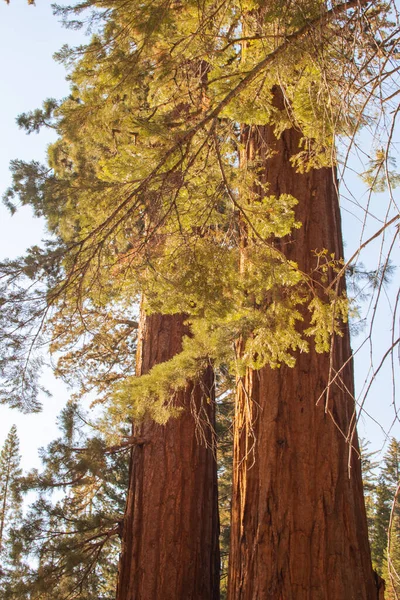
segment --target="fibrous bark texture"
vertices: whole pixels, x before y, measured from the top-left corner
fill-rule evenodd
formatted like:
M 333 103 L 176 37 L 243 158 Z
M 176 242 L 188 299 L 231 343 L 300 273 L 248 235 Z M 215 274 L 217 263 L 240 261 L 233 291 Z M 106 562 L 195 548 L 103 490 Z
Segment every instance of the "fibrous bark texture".
M 128 495 L 123 529 L 117 600 L 219 600 L 219 572 L 217 487 L 216 466 L 211 427 L 214 421 L 213 374 L 211 370 L 204 374 L 200 383 L 187 385 L 186 389 L 172 398 L 173 405 L 184 409 L 178 418 L 172 418 L 163 426 L 147 420 L 134 428 L 134 435 L 145 442 L 133 450 L 131 458 Z M 146 374 L 155 364 L 168 360 L 181 350 L 182 337 L 185 332 L 182 315 L 146 315 L 142 312 L 138 344 L 137 375 Z M 198 419 L 209 422 L 200 431 Z
M 352 451 L 346 438 L 354 422 L 353 375 L 348 330 L 344 326 L 343 337 L 336 337 L 332 355 L 316 353 L 311 344 L 309 353 L 298 354 L 295 368 L 249 370 L 244 378 L 238 382 L 234 442 L 234 477 L 230 566 L 228 599 L 236 600 L 376 600 L 378 595 L 371 564 L 356 433 L 351 439 Z M 253 127 L 244 130 L 245 160 L 262 160 L 261 177 L 269 186 L 268 194 L 290 194 L 297 198 L 296 216 L 303 226 L 277 243 L 287 257 L 296 262 L 303 272 L 311 273 L 316 266 L 315 250 L 326 249 L 340 259 L 343 255 L 337 188 L 334 169 L 318 169 L 299 175 L 291 165 L 289 158 L 298 152 L 300 136 L 296 130 L 286 130 L 278 141 L 269 126 Z M 341 373 L 330 386 L 328 404 L 324 392 L 328 383 L 330 370 L 332 374 Z

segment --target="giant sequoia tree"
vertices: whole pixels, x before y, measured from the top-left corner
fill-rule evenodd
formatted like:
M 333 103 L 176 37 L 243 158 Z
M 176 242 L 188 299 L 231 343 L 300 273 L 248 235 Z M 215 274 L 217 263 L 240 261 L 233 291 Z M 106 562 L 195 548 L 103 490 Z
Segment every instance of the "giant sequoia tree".
M 1 265 L 9 289 L 2 291 L 2 332 L 8 348 L 1 362 L 6 379 L 3 398 L 17 405 L 36 407 L 38 349 L 48 340 L 59 356 L 58 374 L 79 385 L 79 393 L 96 392 L 111 436 L 123 422 L 134 420 L 129 490 L 124 525 L 118 592 L 119 600 L 160 597 L 218 598 L 215 490 L 213 373 L 221 369 L 237 379 L 237 398 L 231 556 L 229 592 L 231 598 L 269 597 L 274 598 L 371 598 L 378 593 L 371 569 L 358 459 L 347 321 L 349 302 L 343 285 L 344 268 L 337 199 L 335 136 L 350 136 L 371 118 L 375 96 L 392 100 L 390 83 L 397 70 L 397 31 L 389 4 L 301 2 L 182 2 L 118 0 L 89 0 L 60 11 L 78 20 L 91 7 L 93 36 L 88 46 L 73 50 L 64 47 L 58 56 L 70 67 L 71 95 L 61 102 L 47 101 L 41 110 L 21 116 L 18 122 L 30 132 L 50 124 L 60 136 L 49 150 L 49 166 L 13 162 L 14 183 L 4 198 L 11 208 L 15 197 L 45 218 L 52 237 L 45 248 L 33 248 L 24 258 Z M 136 338 L 131 313 L 141 297 L 142 301 L 137 361 L 128 352 Z M 369 172 L 376 182 L 385 171 L 385 155 Z
M 371 565 L 356 434 L 352 429 L 355 416 L 353 380 L 348 330 L 344 325 L 340 334 L 333 338 L 330 353 L 320 353 L 314 348 L 296 356 L 296 366 L 292 369 L 283 364 L 278 370 L 265 365 L 259 372 L 251 368 L 239 379 L 237 393 L 230 579 L 229 599 L 255 598 L 293 599 L 324 598 L 378 598 L 377 588 Z M 245 162 L 260 161 L 259 177 L 270 193 L 290 193 L 297 197 L 296 217 L 303 226 L 293 234 L 275 242 L 289 260 L 294 261 L 304 273 L 318 272 L 317 263 L 327 257 L 319 252 L 325 247 L 330 256 L 343 257 L 336 183 L 333 169 L 314 169 L 302 174 L 296 172 L 290 161 L 299 149 L 300 136 L 293 128 L 283 132 L 278 140 L 270 126 L 259 127 L 251 126 L 244 131 Z M 320 301 L 336 272 L 329 267 L 314 279 L 316 302 Z M 276 90 L 276 102 L 283 108 L 282 94 Z M 310 327 L 309 317 L 305 313 L 302 328 Z
M 182 410 L 183 414 L 177 419 L 172 419 L 165 425 L 161 425 L 148 418 L 135 425 L 134 432 L 137 442 L 131 456 L 129 485 L 122 537 L 122 547 L 117 592 L 117 599 L 140 598 L 202 598 L 219 599 L 218 506 L 214 430 L 214 376 L 211 368 L 204 373 L 199 382 L 191 383 L 173 396 L 172 402 L 174 410 Z M 185 328 L 182 315 L 145 315 L 143 310 L 137 357 L 137 376 L 148 373 L 155 364 L 167 361 L 180 351 Z

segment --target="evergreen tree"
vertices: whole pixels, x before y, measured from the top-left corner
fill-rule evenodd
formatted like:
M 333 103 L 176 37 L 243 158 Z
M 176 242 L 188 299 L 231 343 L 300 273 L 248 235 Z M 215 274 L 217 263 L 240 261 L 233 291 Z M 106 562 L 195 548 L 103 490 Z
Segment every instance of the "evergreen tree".
M 19 120 L 30 132 L 47 123 L 59 131 L 60 139 L 50 148 L 50 170 L 35 163 L 13 162 L 14 184 L 5 197 L 11 207 L 14 196 L 32 205 L 37 215 L 45 215 L 57 242 L 44 251 L 34 248 L 25 260 L 7 263 L 2 267 L 13 285 L 5 296 L 5 334 L 12 349 L 7 325 L 14 320 L 29 325 L 53 311 L 58 351 L 71 341 L 70 323 L 102 306 L 112 311 L 116 303 L 128 305 L 139 294 L 145 294 L 147 312 L 182 313 L 189 315 L 192 338 L 183 345 L 184 356 L 174 358 L 167 369 L 154 369 L 153 376 L 126 381 L 114 391 L 114 409 L 153 413 L 160 420 L 166 417 L 156 412 L 172 388 L 185 386 L 181 371 L 200 373 L 208 356 L 217 364 L 226 363 L 236 375 L 245 365 L 294 364 L 294 349 L 307 350 L 307 337 L 314 337 L 319 349 L 329 349 L 330 329 L 339 330 L 341 317 L 347 313 L 347 301 L 342 297 L 315 299 L 311 275 L 302 273 L 268 239 L 282 237 L 299 224 L 294 217 L 295 196 L 290 194 L 266 195 L 261 204 L 256 171 L 244 169 L 238 173 L 237 160 L 241 146 L 238 123 L 270 123 L 278 133 L 293 125 L 302 132 L 301 144 L 309 150 L 298 148 L 292 158 L 300 172 L 332 162 L 333 130 L 352 135 L 351 123 L 357 120 L 359 107 L 351 91 L 344 115 L 344 98 L 326 115 L 323 106 L 332 104 L 332 90 L 325 88 L 327 80 L 344 81 L 353 74 L 353 62 L 340 55 L 311 67 L 308 60 L 315 46 L 308 46 L 306 33 L 320 26 L 335 32 L 339 22 L 342 37 L 328 36 L 321 41 L 329 58 L 346 35 L 369 49 L 371 30 L 362 28 L 347 2 L 322 16 L 317 2 L 298 9 L 284 6 L 285 40 L 275 52 L 270 29 L 274 20 L 282 26 L 281 16 L 273 9 L 262 13 L 262 29 L 250 9 L 232 1 L 228 10 L 220 8 L 215 19 L 213 3 L 206 3 L 200 13 L 189 3 L 183 7 L 114 2 L 100 4 L 110 10 L 98 14 L 98 32 L 84 53 L 63 49 L 59 58 L 76 66 L 71 74 L 72 96 L 58 106 L 52 102 Z M 238 272 L 238 222 L 242 220 L 247 223 L 254 239 L 248 250 L 254 270 L 244 273 L 246 289 Z M 19 339 L 18 352 L 13 351 L 4 361 L 4 372 L 9 378 L 8 399 L 15 384 L 23 348 Z M 32 294 L 15 284 L 23 275 L 48 281 L 51 292 L 40 298 L 40 288 Z M 384 6 L 367 17 L 382 36 L 390 26 Z M 314 321 L 303 338 L 295 327 L 301 318 L 298 308 L 307 304 Z M 272 88 L 279 80 L 290 110 L 279 110 L 273 104 Z M 255 310 L 249 298 L 273 297 L 274 302 L 268 314 Z M 247 343 L 239 366 L 232 347 L 241 334 Z M 33 313 L 20 314 L 21 298 L 36 302 Z M 75 16 L 97 2 L 85 2 L 68 9 Z M 251 29 L 251 40 L 242 45 L 242 23 Z M 184 44 L 185 53 L 169 52 L 176 45 Z M 284 303 L 280 301 L 280 287 L 285 287 Z M 38 392 L 29 378 L 33 397 Z M 151 379 L 159 392 L 151 392 Z M 311 89 L 319 90 L 316 96 L 307 92 Z M 368 65 L 375 58 L 365 56 Z M 298 59 L 305 63 L 300 72 Z
M 89 435 L 81 413 L 76 404 L 71 403 L 62 412 L 59 421 L 61 436 L 41 452 L 43 471 L 34 471 L 24 478 L 24 489 L 38 492 L 38 497 L 30 507 L 21 525 L 13 527 L 14 552 L 23 558 L 18 578 L 11 578 L 3 588 L 4 598 L 18 598 L 64 600 L 68 598 L 112 600 L 115 596 L 115 587 L 121 529 L 126 496 L 129 441 L 118 447 L 106 447 L 107 436 L 98 431 Z
M 16 426 L 13 425 L 8 434 L 0 454 L 0 553 L 4 552 L 10 527 L 20 520 L 22 503 L 21 490 L 21 479 L 22 471 L 20 467 L 19 442 Z
M 238 433 L 244 452 L 236 455 L 237 465 L 245 465 L 247 475 L 235 485 L 234 496 L 248 489 L 251 509 L 234 511 L 237 531 L 254 534 L 241 517 L 255 521 L 257 493 L 263 502 L 269 495 L 259 491 L 269 461 L 287 483 L 301 457 L 302 486 L 327 485 L 306 506 L 319 506 L 319 515 L 330 514 L 326 528 L 343 563 L 335 574 L 335 585 L 372 597 L 369 558 L 359 466 L 352 460 L 354 479 L 348 483 L 346 445 L 335 425 L 358 446 L 354 432 L 348 430 L 353 418 L 351 369 L 346 325 L 349 304 L 341 280 L 344 272 L 337 203 L 337 186 L 331 175 L 335 164 L 334 136 L 350 136 L 368 118 L 366 105 L 374 99 L 379 82 L 390 77 L 390 70 L 382 76 L 381 53 L 388 58 L 384 65 L 397 61 L 395 27 L 390 23 L 390 5 L 352 1 L 328 7 L 317 1 L 263 5 L 255 1 L 242 2 L 166 3 L 162 0 L 138 3 L 132 0 L 86 1 L 60 11 L 78 18 L 86 8 L 98 9 L 93 22 L 95 34 L 87 47 L 72 51 L 64 48 L 59 57 L 71 67 L 71 97 L 20 118 L 20 124 L 34 132 L 40 123 L 54 126 L 60 138 L 49 149 L 49 166 L 13 162 L 14 183 L 4 198 L 11 208 L 16 197 L 46 219 L 53 238 L 45 249 L 34 248 L 21 260 L 6 262 L 2 267 L 8 288 L 1 291 L 3 315 L 0 325 L 9 349 L 2 360 L 7 380 L 2 399 L 34 407 L 38 390 L 35 369 L 29 371 L 21 398 L 18 374 L 26 357 L 49 336 L 55 349 L 68 357 L 59 367 L 75 380 L 73 348 L 103 347 L 110 337 L 94 336 L 89 324 L 94 315 L 115 313 L 142 299 L 137 370 L 132 361 L 122 375 L 117 366 L 103 393 L 110 428 L 132 418 L 143 443 L 132 454 L 127 509 L 125 515 L 118 600 L 128 598 L 139 579 L 147 590 L 156 585 L 153 562 L 167 573 L 173 550 L 164 553 L 161 546 L 177 535 L 168 527 L 157 537 L 153 525 L 164 518 L 165 498 L 183 498 L 180 482 L 193 469 L 184 449 L 191 447 L 192 463 L 203 467 L 200 486 L 191 478 L 179 517 L 192 523 L 199 491 L 215 488 L 212 461 L 194 446 L 196 428 L 188 417 L 189 406 L 213 428 L 213 380 L 210 370 L 225 366 L 242 387 L 237 398 L 236 427 L 251 426 L 260 406 L 267 429 L 260 430 L 262 456 L 252 454 L 251 436 Z M 259 564 L 280 550 L 297 572 L 299 590 L 321 589 L 308 579 L 314 567 L 295 561 L 303 543 L 301 515 L 288 536 L 301 540 L 282 552 L 275 540 L 286 540 L 277 529 L 272 533 L 273 552 L 263 553 L 256 540 L 249 546 L 259 549 Z M 200 542 L 200 558 L 208 557 L 207 584 L 217 598 L 214 491 L 207 496 L 206 531 Z M 270 439 L 266 394 L 249 393 L 267 373 L 272 388 L 279 379 L 272 401 L 280 400 L 275 432 Z M 315 409 L 315 392 L 333 381 L 339 385 L 333 403 Z M 265 571 L 236 580 L 248 598 L 252 589 L 265 589 Z M 332 473 L 339 473 L 341 510 L 322 510 L 331 494 Z M 186 559 L 173 565 L 180 591 L 171 587 L 165 597 L 180 596 L 185 566 L 201 563 Z M 261 539 L 267 540 L 266 515 L 278 523 L 271 500 L 259 519 Z M 283 515 L 297 510 L 299 488 L 284 496 Z M 307 395 L 307 427 L 300 427 L 299 394 Z M 236 575 L 248 554 L 235 550 L 231 572 Z M 285 564 L 266 588 L 278 590 Z M 352 562 L 351 548 L 359 550 L 362 568 Z M 113 355 L 130 335 L 114 338 Z M 279 178 L 270 176 L 276 150 Z M 155 503 L 142 503 L 143 494 L 155 494 Z M 340 534 L 344 513 L 352 527 Z M 161 467 L 176 464 L 175 479 Z M 304 467 L 311 458 L 317 461 L 310 474 Z M 329 564 L 329 542 L 320 564 Z M 178 539 L 194 540 L 182 527 Z M 332 349 L 332 361 L 316 354 Z M 295 436 L 279 435 L 292 424 Z M 296 457 L 282 468 L 279 458 Z M 102 353 L 89 351 L 101 365 Z M 254 455 L 256 468 L 246 480 Z M 275 379 L 269 370 L 282 369 Z M 287 381 L 288 396 L 280 394 Z M 145 552 L 135 542 L 143 539 Z M 329 413 L 329 432 L 324 428 Z
M 373 566 L 377 574 L 383 577 L 386 583 L 385 598 L 394 600 L 400 592 L 399 580 L 400 556 L 399 501 L 396 495 L 399 483 L 399 442 L 393 437 L 381 465 L 378 476 L 376 472 L 379 463 L 372 460 L 376 452 L 368 452 L 369 443 L 362 440 L 361 451 L 364 488 Z
M 295 598 L 299 600 L 321 597 L 334 600 L 341 598 L 369 600 L 378 594 L 372 570 L 362 487 L 357 435 L 352 426 L 355 412 L 353 378 L 348 327 L 344 324 L 339 335 L 332 331 L 330 356 L 315 345 L 296 356 L 296 364 L 291 368 L 283 363 L 278 370 L 267 364 L 257 372 L 250 364 L 238 382 L 235 405 L 234 474 L 232 512 L 229 600 L 249 600 L 256 597 Z M 337 190 L 331 169 L 314 168 L 305 173 L 296 172 L 293 158 L 301 145 L 299 133 L 293 128 L 286 130 L 278 137 L 271 125 L 261 126 L 249 126 L 243 129 L 244 149 L 241 158 L 243 166 L 258 164 L 258 177 L 270 193 L 297 194 L 296 218 L 303 226 L 289 233 L 283 240 L 274 240 L 290 262 L 296 262 L 302 272 L 314 273 L 314 285 L 321 281 L 321 289 L 315 288 L 315 307 L 323 303 L 326 289 L 337 277 L 332 264 L 318 273 L 318 265 L 322 255 L 309 253 L 310 248 L 326 248 L 327 256 L 343 257 Z M 314 319 L 299 308 L 302 317 L 298 332 L 311 331 Z M 243 226 L 243 264 L 248 262 L 248 247 L 252 242 Z M 283 110 L 285 101 L 281 88 L 275 87 L 275 106 Z M 270 304 L 257 302 L 255 310 L 268 313 Z M 237 344 L 237 353 L 240 357 L 247 350 L 240 339 Z M 330 381 L 330 373 L 340 374 L 338 381 Z M 335 292 L 340 296 L 344 291 L 342 281 Z M 348 438 L 356 449 L 349 455 Z M 351 477 L 347 474 L 350 460 Z
M 376 497 L 374 509 L 374 517 L 372 526 L 371 543 L 371 550 L 374 567 L 378 574 L 383 575 L 383 567 L 386 555 L 388 536 L 388 527 L 390 518 L 391 504 L 393 497 L 381 473 L 378 479 L 378 483 L 376 489 Z
M 381 472 L 382 479 L 386 485 L 393 498 L 400 480 L 400 442 L 393 438 L 391 438 L 387 452 L 385 454 L 383 461 L 383 465 Z
M 376 470 L 379 463 L 372 458 L 376 455 L 376 452 L 371 452 L 368 450 L 369 442 L 364 439 L 360 439 L 360 445 L 361 465 L 365 503 L 367 516 L 368 529 L 370 537 L 370 542 L 372 545 L 372 539 L 371 537 L 375 521 L 375 496 L 377 488 L 377 479 Z M 372 557 L 374 568 L 376 569 L 374 554 L 372 551 Z
M 389 552 L 385 552 L 385 556 L 382 569 L 383 577 L 386 583 L 385 596 L 385 600 L 396 600 L 399 598 L 400 590 L 400 523 L 398 514 L 394 513 L 389 533 L 390 539 L 390 545 L 388 545 Z M 396 500 L 396 505 L 398 505 L 398 500 Z
M 399 569 L 400 511 L 399 499 L 396 495 L 398 486 L 400 482 L 400 443 L 393 437 L 383 460 L 376 491 L 375 511 L 372 530 L 372 541 L 371 545 L 374 567 L 379 574 L 383 576 L 386 582 L 386 593 L 389 598 L 395 598 L 400 591 L 399 580 Z
M 157 423 L 147 415 L 134 421 L 133 434 L 139 441 L 131 454 L 129 485 L 123 526 L 121 554 L 118 574 L 117 599 L 163 597 L 167 599 L 189 597 L 219 600 L 219 567 L 217 485 L 215 446 L 215 430 L 214 375 L 210 366 L 197 380 L 187 381 L 184 389 L 166 398 L 167 406 L 161 407 L 161 413 L 174 410 L 179 418 L 170 418 L 166 424 Z M 157 368 L 162 362 L 174 357 L 180 350 L 186 328 L 183 315 L 146 315 L 142 307 L 137 356 L 137 375 L 145 377 L 152 367 Z
M 8 434 L 0 454 L 0 566 L 0 585 L 5 586 L 6 582 L 15 577 L 19 569 L 20 558 L 17 552 L 13 552 L 11 543 L 13 530 L 18 524 L 22 515 L 21 481 L 22 471 L 20 467 L 19 442 L 16 426 L 14 424 Z

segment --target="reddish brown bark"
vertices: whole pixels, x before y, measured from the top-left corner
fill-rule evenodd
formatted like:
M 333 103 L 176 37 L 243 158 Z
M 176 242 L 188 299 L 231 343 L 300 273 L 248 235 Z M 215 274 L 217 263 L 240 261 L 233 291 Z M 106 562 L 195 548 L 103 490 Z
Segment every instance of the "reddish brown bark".
M 329 354 L 318 354 L 311 347 L 309 353 L 298 354 L 295 368 L 282 367 L 275 370 L 267 367 L 257 372 L 250 369 L 238 387 L 236 402 L 236 418 L 234 440 L 234 483 L 228 600 L 377 600 L 378 594 L 371 565 L 359 459 L 355 451 L 350 452 L 351 476 L 348 472 L 349 445 L 345 438 L 354 415 L 352 363 L 351 359 L 330 391 L 329 409 L 326 413 L 324 399 L 317 402 L 328 382 L 330 359 Z M 343 256 L 339 207 L 335 177 L 332 169 L 313 170 L 302 175 L 295 172 L 288 159 L 298 151 L 299 135 L 295 130 L 288 130 L 277 141 L 270 126 L 250 128 L 246 133 L 246 160 L 259 158 L 263 160 L 262 179 L 269 184 L 268 194 L 290 193 L 299 200 L 295 215 L 303 226 L 279 243 L 287 258 L 296 261 L 303 272 L 310 273 L 317 263 L 312 251 L 326 248 L 338 258 Z M 332 360 L 334 369 L 339 370 L 351 356 L 348 329 L 342 338 L 336 337 Z M 254 431 L 249 432 L 249 404 Z
M 211 430 L 206 426 L 203 430 L 207 444 L 200 440 L 193 412 L 201 413 L 214 423 L 213 390 L 213 374 L 211 370 L 204 375 L 200 384 L 190 385 L 174 398 L 174 405 L 184 407 L 180 418 L 171 418 L 166 425 L 160 425 L 148 420 L 135 428 L 134 434 L 146 442 L 133 450 L 130 464 L 129 487 L 122 539 L 117 600 L 219 600 L 219 569 L 217 488 L 216 467 Z M 179 315 L 157 315 L 145 316 L 143 312 L 138 343 L 138 375 L 148 372 L 154 364 L 168 360 L 180 350 L 184 331 L 183 318 Z

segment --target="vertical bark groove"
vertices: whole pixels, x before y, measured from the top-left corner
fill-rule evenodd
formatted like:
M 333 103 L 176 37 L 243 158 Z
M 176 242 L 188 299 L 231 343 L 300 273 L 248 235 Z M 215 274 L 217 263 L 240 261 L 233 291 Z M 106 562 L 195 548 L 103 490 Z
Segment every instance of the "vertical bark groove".
M 173 398 L 174 405 L 182 407 L 183 411 L 179 417 L 170 419 L 165 426 L 146 420 L 135 428 L 135 435 L 148 441 L 132 451 L 127 502 L 122 540 L 117 600 L 219 600 L 219 573 L 217 485 L 216 468 L 212 435 L 209 428 L 204 429 L 207 445 L 199 440 L 193 411 L 205 410 L 210 422 L 214 422 L 213 374 L 210 368 L 204 375 L 200 384 L 188 384 L 186 389 Z M 142 312 L 138 345 L 137 375 L 147 373 L 153 365 L 168 360 L 181 350 L 181 343 L 185 330 L 182 315 L 146 315 Z
M 371 565 L 359 459 L 353 450 L 351 457 L 351 478 L 348 477 L 349 447 L 340 430 L 346 433 L 354 413 L 352 362 L 348 331 L 345 327 L 343 338 L 336 337 L 332 360 L 334 369 L 339 369 L 348 360 L 341 377 L 330 389 L 329 408 L 332 414 L 326 413 L 323 401 L 317 402 L 328 381 L 330 358 L 327 354 L 318 354 L 311 348 L 309 353 L 298 353 L 294 370 L 284 366 L 276 370 L 266 367 L 258 371 L 248 370 L 237 390 L 234 442 L 234 475 L 231 546 L 228 600 L 375 600 L 378 596 Z M 305 272 L 310 273 L 317 263 L 312 251 L 326 248 L 338 258 L 343 256 L 337 189 L 333 169 L 318 169 L 305 174 L 297 174 L 288 160 L 298 151 L 300 136 L 294 129 L 285 131 L 277 141 L 270 126 L 248 128 L 244 135 L 246 142 L 246 160 L 262 159 L 262 180 L 269 185 L 268 194 L 291 194 L 297 198 L 296 217 L 303 226 L 279 242 L 281 250 Z M 251 419 L 253 423 L 254 439 L 249 430 L 246 412 L 247 396 L 251 399 Z

